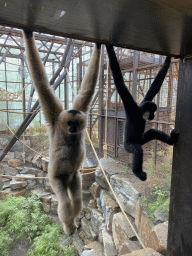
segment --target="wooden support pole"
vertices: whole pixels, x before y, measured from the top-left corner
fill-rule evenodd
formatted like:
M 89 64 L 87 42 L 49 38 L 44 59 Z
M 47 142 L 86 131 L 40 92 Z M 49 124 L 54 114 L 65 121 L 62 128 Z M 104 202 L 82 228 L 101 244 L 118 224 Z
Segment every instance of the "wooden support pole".
M 176 119 L 176 129 L 179 133 L 179 139 L 174 147 L 173 158 L 172 177 L 171 186 L 170 207 L 169 216 L 168 239 L 168 243 L 167 256 L 188 256 L 192 255 L 192 59 L 185 59 L 184 63 L 181 59 L 180 64 L 177 98 Z

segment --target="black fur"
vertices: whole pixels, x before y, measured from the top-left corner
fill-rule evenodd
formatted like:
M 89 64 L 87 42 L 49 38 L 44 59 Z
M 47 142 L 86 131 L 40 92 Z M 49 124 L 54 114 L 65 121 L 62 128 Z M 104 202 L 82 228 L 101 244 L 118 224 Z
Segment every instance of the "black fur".
M 145 172 L 144 173 L 142 169 L 143 159 L 143 152 L 142 145 L 153 139 L 157 139 L 170 145 L 172 145 L 177 141 L 178 135 L 173 129 L 170 136 L 164 132 L 154 129 L 149 129 L 148 131 L 144 132 L 146 121 L 142 116 L 148 110 L 150 114 L 148 119 L 151 120 L 154 118 L 154 113 L 157 108 L 156 104 L 151 101 L 159 91 L 161 87 L 169 67 L 171 59 L 171 57 L 167 57 L 162 67 L 155 78 L 142 102 L 138 106 L 126 86 L 124 82 L 122 74 L 114 51 L 113 46 L 106 46 L 108 54 L 110 66 L 113 76 L 114 81 L 118 92 L 122 100 L 125 110 L 126 114 L 125 135 L 124 147 L 127 152 L 134 154 L 133 161 L 133 173 L 139 178 L 143 181 L 146 180 L 147 176 Z
M 69 110 L 68 112 L 74 116 L 81 113 L 79 112 L 81 111 L 74 110 Z

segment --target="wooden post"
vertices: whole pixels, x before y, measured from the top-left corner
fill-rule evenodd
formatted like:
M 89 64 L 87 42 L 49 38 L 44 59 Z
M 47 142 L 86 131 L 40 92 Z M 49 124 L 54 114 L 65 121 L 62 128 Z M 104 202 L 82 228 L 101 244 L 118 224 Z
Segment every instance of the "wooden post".
M 179 137 L 178 141 L 174 147 L 173 158 L 171 189 L 168 235 L 168 243 L 167 256 L 188 256 L 192 255 L 192 59 L 190 58 L 180 62 L 177 98 L 176 119 L 176 129 L 179 133 Z

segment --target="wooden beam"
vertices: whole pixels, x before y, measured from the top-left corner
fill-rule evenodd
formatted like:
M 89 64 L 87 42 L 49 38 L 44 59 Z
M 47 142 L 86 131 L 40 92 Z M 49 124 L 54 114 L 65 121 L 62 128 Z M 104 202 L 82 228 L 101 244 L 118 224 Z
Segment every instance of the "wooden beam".
M 180 61 L 180 65 L 178 87 L 177 97 L 176 118 L 176 129 L 179 133 L 179 137 L 178 141 L 174 147 L 171 187 L 170 205 L 168 235 L 168 243 L 167 256 L 188 256 L 192 255 L 192 183 L 192 114 L 192 58 L 184 60 L 186 62 Z

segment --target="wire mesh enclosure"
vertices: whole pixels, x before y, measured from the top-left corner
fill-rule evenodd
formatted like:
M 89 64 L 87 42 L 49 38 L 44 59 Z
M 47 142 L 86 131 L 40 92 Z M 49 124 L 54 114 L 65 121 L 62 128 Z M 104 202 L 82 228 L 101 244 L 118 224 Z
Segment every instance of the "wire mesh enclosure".
M 15 133 L 30 112 L 36 110 L 33 107 L 38 99 L 38 96 L 34 89 L 28 70 L 28 66 L 25 56 L 25 48 L 21 30 L 0 26 L 0 113 L 1 117 L 4 122 L 0 122 L 0 132 L 10 132 L 9 126 Z M 94 97 L 91 104 L 87 126 L 90 135 L 96 146 L 102 153 L 104 145 L 108 154 L 128 164 L 132 162 L 132 155 L 127 153 L 123 148 L 124 134 L 125 114 L 122 102 L 116 90 L 107 60 L 107 54 L 104 46 L 102 46 L 102 52 L 100 68 L 100 73 Z M 69 39 L 40 33 L 35 33 L 36 42 L 50 82 L 53 86 L 57 85 L 56 95 L 59 97 L 63 105 L 64 109 L 69 109 L 80 88 L 82 80 L 86 72 L 90 58 L 92 54 L 93 44 L 77 40 L 70 40 L 71 57 L 63 61 L 65 51 L 69 44 Z M 115 48 L 126 84 L 138 104 L 142 100 L 158 71 L 165 59 L 163 56 L 121 48 Z M 155 118 L 146 124 L 146 130 L 150 128 L 156 128 L 169 134 L 174 127 L 179 61 L 173 58 L 169 70 L 162 87 L 155 99 L 155 102 L 158 106 Z M 158 141 L 152 141 L 144 146 L 144 160 L 152 156 L 155 161 L 161 161 L 161 157 L 170 153 L 170 147 Z M 45 122 L 40 110 L 35 118 L 27 125 L 38 127 L 44 126 Z M 60 71 L 56 77 L 58 70 Z

